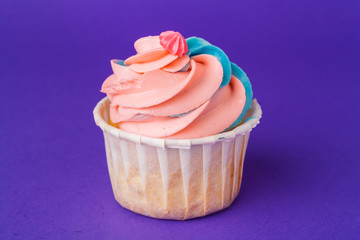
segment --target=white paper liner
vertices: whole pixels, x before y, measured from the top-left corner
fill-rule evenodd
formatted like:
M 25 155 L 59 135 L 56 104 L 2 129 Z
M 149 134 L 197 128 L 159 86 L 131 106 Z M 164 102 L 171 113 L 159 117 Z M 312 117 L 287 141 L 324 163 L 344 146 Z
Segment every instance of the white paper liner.
M 151 138 L 123 131 L 108 124 L 109 118 L 109 100 L 105 98 L 97 104 L 94 110 L 95 123 L 103 130 L 108 167 L 113 190 L 116 200 L 124 207 L 132 211 L 148 216 L 158 218 L 183 220 L 207 215 L 225 208 L 231 204 L 238 194 L 240 189 L 242 176 L 244 159 L 250 132 L 259 122 L 262 114 L 261 108 L 256 100 L 252 100 L 252 107 L 244 118 L 249 120 L 230 131 L 205 138 L 179 140 Z

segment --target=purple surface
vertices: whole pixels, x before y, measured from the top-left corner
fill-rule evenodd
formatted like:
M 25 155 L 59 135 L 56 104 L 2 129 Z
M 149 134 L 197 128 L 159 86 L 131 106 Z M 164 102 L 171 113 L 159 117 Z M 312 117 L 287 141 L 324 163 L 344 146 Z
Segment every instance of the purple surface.
M 249 239 L 360 239 L 359 113 L 360 49 L 359 1 L 287 1 L 239 1 L 235 4 L 227 1 L 182 1 L 178 4 L 168 0 L 166 4 L 154 1 L 39 1 L 0 0 L 0 77 L 1 81 L 0 158 L 0 239 L 160 239 Z M 102 132 L 93 122 L 92 109 L 103 96 L 99 91 L 102 82 L 111 72 L 109 60 L 113 58 L 124 58 L 133 54 L 133 42 L 139 37 L 156 34 L 169 29 L 180 31 L 186 37 L 197 35 L 224 49 L 232 60 L 247 72 L 253 85 L 254 95 L 263 107 L 264 117 L 251 136 L 245 163 L 243 183 L 239 196 L 229 209 L 207 217 L 184 222 L 156 220 L 132 213 L 124 209 L 114 200 L 107 170 Z

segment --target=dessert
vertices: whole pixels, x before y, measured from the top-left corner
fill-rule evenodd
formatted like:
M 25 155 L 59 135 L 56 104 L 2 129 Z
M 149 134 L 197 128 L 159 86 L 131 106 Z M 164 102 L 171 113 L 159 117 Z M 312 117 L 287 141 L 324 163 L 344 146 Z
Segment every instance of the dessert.
M 252 98 L 253 94 L 249 80 L 244 72 L 235 64 L 230 62 L 226 54 L 219 48 L 200 38 L 192 37 L 185 39 L 179 32 L 167 31 L 157 36 L 144 37 L 136 41 L 134 45 L 137 53 L 125 60 L 110 60 L 113 72 L 103 83 L 101 91 L 107 94 L 107 98 L 101 101 L 94 110 L 95 121 L 104 131 L 109 172 L 116 200 L 124 207 L 141 214 L 157 218 L 178 219 L 186 219 L 203 216 L 228 207 L 239 193 L 243 164 L 249 133 L 258 123 L 261 116 L 260 106 Z

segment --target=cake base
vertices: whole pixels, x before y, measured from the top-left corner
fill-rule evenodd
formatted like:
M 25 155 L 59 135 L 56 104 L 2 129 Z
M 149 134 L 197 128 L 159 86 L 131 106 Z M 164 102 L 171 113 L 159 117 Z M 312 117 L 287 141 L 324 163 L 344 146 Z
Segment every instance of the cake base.
M 239 193 L 242 178 L 244 159 L 251 129 L 257 125 L 261 116 L 261 108 L 254 99 L 253 106 L 246 116 L 247 121 L 230 131 L 204 138 L 179 140 L 151 138 L 125 132 L 108 124 L 109 118 L 109 102 L 106 98 L 97 105 L 94 111 L 95 121 L 102 128 L 104 135 L 108 169 L 115 198 L 123 207 L 140 214 L 156 218 L 182 220 L 200 217 L 219 211 L 230 206 Z

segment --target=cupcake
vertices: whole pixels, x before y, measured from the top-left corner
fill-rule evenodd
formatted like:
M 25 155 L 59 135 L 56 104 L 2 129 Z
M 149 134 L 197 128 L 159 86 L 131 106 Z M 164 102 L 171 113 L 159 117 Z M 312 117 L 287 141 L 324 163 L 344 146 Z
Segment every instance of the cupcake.
M 97 104 L 94 110 L 95 123 L 103 130 L 108 168 L 115 199 L 124 207 L 134 212 L 155 218 L 184 220 L 204 216 L 221 210 L 231 205 L 239 193 L 242 176 L 244 159 L 250 132 L 259 122 L 262 112 L 259 104 L 254 100 L 250 82 L 243 70 L 229 60 L 227 56 L 221 49 L 198 37 L 184 38 L 179 32 L 167 31 L 157 36 L 150 36 L 138 39 L 134 45 L 137 53 L 124 60 L 110 60 L 113 73 L 104 82 L 101 89 L 107 96 Z

